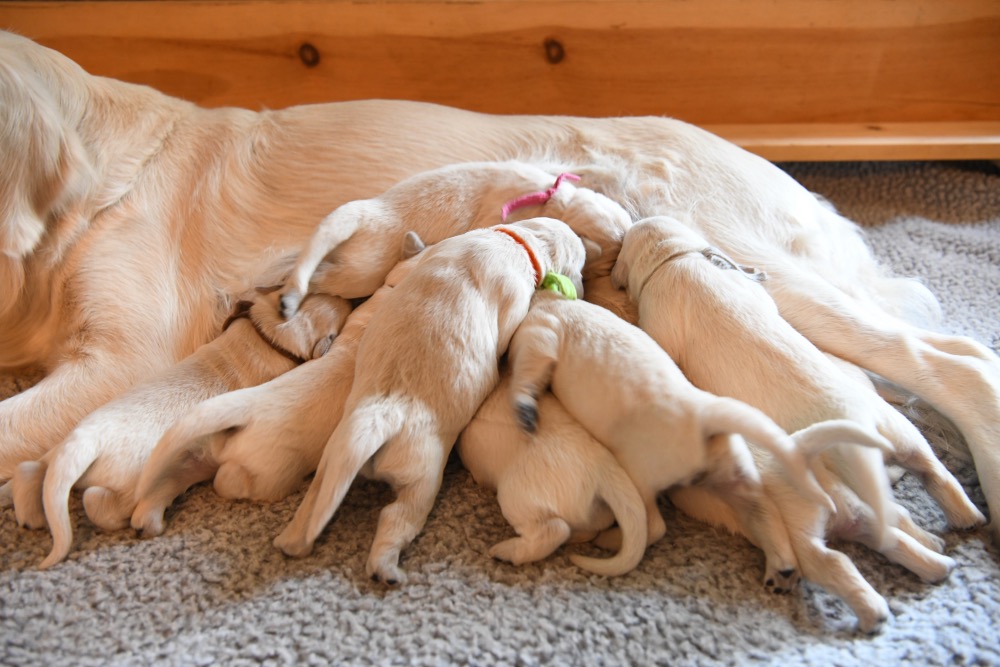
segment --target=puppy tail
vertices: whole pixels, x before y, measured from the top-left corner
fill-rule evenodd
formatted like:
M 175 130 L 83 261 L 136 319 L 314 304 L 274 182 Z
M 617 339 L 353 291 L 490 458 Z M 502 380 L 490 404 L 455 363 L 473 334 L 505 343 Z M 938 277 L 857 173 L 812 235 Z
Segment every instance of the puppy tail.
M 884 464 L 883 455 L 896 453 L 891 442 L 878 433 L 850 420 L 830 420 L 812 425 L 793 434 L 792 439 L 807 457 L 811 458 L 834 446 L 838 446 L 839 454 L 832 462 L 838 474 L 875 513 L 876 539 L 880 549 L 886 548 L 890 539 L 890 519 L 894 514 L 891 489 Z
M 794 485 L 808 498 L 823 505 L 832 513 L 836 512 L 835 504 L 819 484 L 809 466 L 808 457 L 796 447 L 792 439 L 771 419 L 763 412 L 739 400 L 723 397 L 719 397 L 703 408 L 702 419 L 705 429 L 703 436 L 706 440 L 715 435 L 730 433 L 740 434 L 749 440 L 767 449 L 781 461 Z
M 632 480 L 610 454 L 599 474 L 597 493 L 610 507 L 621 530 L 622 540 L 621 548 L 617 554 L 608 558 L 596 558 L 571 553 L 569 559 L 577 566 L 594 573 L 605 576 L 616 576 L 624 574 L 635 568 L 642 559 L 647 545 L 648 533 L 646 513 L 643 501 Z
M 795 432 L 791 437 L 796 446 L 810 460 L 835 445 L 849 443 L 880 450 L 883 454 L 890 455 L 895 454 L 895 448 L 889 441 L 878 433 L 862 427 L 859 423 L 847 419 L 819 422 Z
M 340 422 L 327 443 L 313 479 L 292 520 L 274 540 L 274 544 L 287 555 L 297 557 L 309 555 L 315 542 L 335 513 L 357 475 L 368 460 L 388 441 L 400 435 L 407 420 L 420 421 L 420 417 L 413 419 L 413 410 L 399 397 L 379 397 L 361 404 Z M 418 428 L 411 423 L 406 430 Z
M 42 498 L 45 515 L 53 538 L 53 545 L 49 554 L 39 565 L 39 569 L 47 569 L 65 559 L 69 552 L 72 544 L 72 525 L 68 505 L 70 492 L 74 486 L 97 459 L 99 447 L 94 438 L 90 438 L 75 432 L 54 452 L 49 461 L 43 484 Z
M 186 472 L 194 466 L 203 471 L 198 477 L 211 476 L 218 467 L 219 447 L 212 447 L 215 440 L 209 436 L 245 427 L 251 419 L 254 411 L 254 401 L 240 389 L 202 401 L 165 431 L 143 467 L 137 487 L 137 499 L 159 495 L 159 488 L 165 481 L 189 477 Z
M 323 219 L 299 256 L 282 292 L 280 303 L 282 316 L 287 319 L 294 315 L 302 299 L 308 291 L 310 279 L 323 259 L 356 232 L 363 218 L 360 211 L 355 211 L 363 202 L 351 202 L 335 210 Z

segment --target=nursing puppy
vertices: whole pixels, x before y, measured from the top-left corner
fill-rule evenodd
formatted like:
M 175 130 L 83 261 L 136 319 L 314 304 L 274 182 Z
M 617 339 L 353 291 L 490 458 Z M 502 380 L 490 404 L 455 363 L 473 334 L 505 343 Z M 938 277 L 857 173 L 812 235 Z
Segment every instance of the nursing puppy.
M 740 263 L 765 267 L 776 279 L 769 288 L 784 317 L 815 344 L 885 378 L 928 402 L 955 423 L 969 444 L 989 505 L 1000 508 L 1000 362 L 994 352 L 968 338 L 930 333 L 898 319 L 912 313 L 933 313 L 936 304 L 925 288 L 884 276 L 855 225 L 825 206 L 776 166 L 696 127 L 672 119 L 495 116 L 412 102 L 383 100 L 301 106 L 260 112 L 230 108 L 204 109 L 145 87 L 90 75 L 62 55 L 16 35 L 0 31 L 0 104 L 8 121 L 0 129 L 0 197 L 0 371 L 10 372 L 36 363 L 50 372 L 38 385 L 0 403 L 0 480 L 11 478 L 18 462 L 36 460 L 64 439 L 83 416 L 217 336 L 231 300 L 255 285 L 270 284 L 262 258 L 301 250 L 320 220 L 344 202 L 373 197 L 407 176 L 458 162 L 517 159 L 554 173 L 577 172 L 590 187 L 625 205 L 633 220 L 661 214 L 679 217 Z
M 189 407 L 211 396 L 260 383 L 285 372 L 305 360 L 323 355 L 328 349 L 351 308 L 347 300 L 323 294 L 311 295 L 298 315 L 287 322 L 276 313 L 276 292 L 244 303 L 226 330 L 215 340 L 199 348 L 191 356 L 87 416 L 63 443 L 55 448 L 38 462 L 21 463 L 10 486 L 19 522 L 32 527 L 50 526 L 54 547 L 40 566 L 43 570 L 63 560 L 71 548 L 72 532 L 67 499 L 72 488 L 84 489 L 83 504 L 93 523 L 110 530 L 126 526 L 136 503 L 136 485 L 147 457 L 167 427 Z
M 528 436 L 520 429 L 509 407 L 509 374 L 505 374 L 497 388 L 491 393 L 462 433 L 457 446 L 462 461 L 477 483 L 496 492 L 503 515 L 519 535 L 496 544 L 489 551 L 490 556 L 518 565 L 545 558 L 567 541 L 588 541 L 617 521 L 622 535 L 620 551 L 612 557 L 602 560 L 571 553 L 570 560 L 576 565 L 597 574 L 612 576 L 624 574 L 636 567 L 642 558 L 647 542 L 645 511 L 642 498 L 632 481 L 607 448 L 597 441 L 566 411 L 555 397 L 546 391 L 538 400 L 539 422 L 534 435 Z
M 983 519 L 950 474 L 938 463 L 915 428 L 904 432 L 899 416 L 872 391 L 863 391 L 842 370 L 779 316 L 776 306 L 762 286 L 693 231 L 671 219 L 655 218 L 638 223 L 627 235 L 611 280 L 626 288 L 638 305 L 640 325 L 673 357 L 690 380 L 699 387 L 756 405 L 790 433 L 826 420 L 850 419 L 872 433 L 879 433 L 905 453 L 898 461 L 931 479 L 939 501 L 947 505 L 948 516 L 963 526 L 977 525 Z M 843 444 L 826 451 L 814 472 L 838 505 L 838 514 L 789 499 L 783 490 L 780 471 L 764 472 L 765 485 L 785 517 L 793 548 L 805 576 L 844 597 L 854 609 L 864 630 L 874 630 L 887 618 L 888 607 L 861 578 L 849 560 L 825 546 L 825 538 L 832 533 L 860 541 L 931 582 L 946 577 L 955 562 L 932 551 L 940 542 L 917 527 L 893 500 L 881 451 Z M 707 512 L 692 501 L 685 509 L 705 519 Z
M 201 402 L 171 426 L 156 445 L 142 471 L 136 490 L 137 501 L 131 525 L 145 536 L 156 536 L 163 532 L 165 510 L 182 492 L 194 484 L 214 477 L 214 489 L 225 498 L 273 501 L 286 497 L 300 485 L 304 477 L 315 470 L 326 443 L 343 414 L 344 404 L 352 387 L 358 343 L 371 318 L 394 287 L 410 272 L 424 246 L 413 233 L 404 238 L 403 260 L 390 271 L 383 286 L 350 313 L 328 352 L 316 360 L 296 367 L 263 384 L 229 392 Z
M 543 291 L 536 294 L 531 309 L 512 339 L 509 357 L 512 370 L 509 398 L 522 427 L 530 433 L 537 428 L 539 417 L 537 402 L 547 385 L 562 404 L 598 441 L 608 447 L 639 489 L 646 510 L 648 542 L 657 541 L 667 530 L 655 500 L 660 492 L 717 471 L 720 483 L 726 483 L 751 502 L 760 497 L 757 475 L 741 435 L 771 450 L 781 459 L 798 488 L 813 502 L 830 503 L 807 468 L 807 455 L 794 447 L 787 435 L 761 412 L 736 400 L 714 396 L 691 385 L 671 359 L 647 334 L 599 306 Z
M 567 224 L 579 235 L 592 241 L 602 249 L 600 260 L 586 267 L 585 277 L 608 274 L 631 219 L 620 205 L 591 190 L 576 187 L 568 181 L 579 177 L 567 174 L 557 177 L 535 166 L 521 162 L 509 161 L 496 163 L 472 163 L 453 165 L 418 174 L 399 183 L 375 198 L 350 202 L 336 209 L 323 220 L 301 254 L 283 292 L 282 311 L 287 317 L 294 313 L 318 264 L 325 259 L 333 265 L 336 281 L 326 283 L 327 292 L 349 298 L 368 296 L 379 286 L 396 261 L 389 249 L 398 248 L 406 232 L 414 232 L 427 243 L 431 244 L 469 230 L 541 215 L 559 219 Z
M 565 274 L 582 290 L 582 269 L 586 260 L 595 260 L 599 251 L 581 240 L 566 224 L 545 217 L 470 232 L 443 241 L 423 252 L 420 262 L 389 295 L 371 321 L 359 345 L 355 380 L 341 420 L 324 449 L 316 475 L 293 519 L 274 543 L 292 557 L 306 555 L 340 504 L 356 475 L 370 459 L 370 476 L 390 483 L 398 497 L 381 514 L 366 569 L 373 578 L 392 584 L 404 579 L 398 564 L 400 552 L 422 528 L 440 486 L 447 457 L 461 431 L 498 381 L 498 361 L 529 307 L 533 292 L 549 270 Z

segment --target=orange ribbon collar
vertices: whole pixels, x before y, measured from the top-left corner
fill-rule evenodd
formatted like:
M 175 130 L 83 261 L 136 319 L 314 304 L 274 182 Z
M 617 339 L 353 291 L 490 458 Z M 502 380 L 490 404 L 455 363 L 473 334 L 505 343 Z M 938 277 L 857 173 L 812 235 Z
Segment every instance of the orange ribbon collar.
M 540 285 L 542 278 L 542 272 L 540 262 L 530 247 L 520 235 L 508 228 L 500 227 L 495 227 L 495 231 L 505 234 L 523 247 L 527 253 L 533 269 L 535 277 L 535 284 L 536 288 Z

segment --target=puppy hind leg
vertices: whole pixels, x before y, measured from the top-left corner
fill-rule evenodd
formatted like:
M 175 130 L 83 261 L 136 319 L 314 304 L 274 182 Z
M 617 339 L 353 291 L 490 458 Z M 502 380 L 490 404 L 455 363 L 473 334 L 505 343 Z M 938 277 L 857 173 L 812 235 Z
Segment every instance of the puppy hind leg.
M 784 318 L 821 349 L 844 358 L 891 381 L 927 401 L 956 425 L 968 443 L 987 502 L 994 514 L 1000 513 L 1000 447 L 995 446 L 1000 439 L 1000 359 L 970 339 L 922 331 L 852 298 L 832 285 L 811 274 L 778 268 L 778 275 L 769 267 L 773 279 L 766 284 Z M 1000 520 L 994 519 L 991 525 L 994 539 L 1000 538 Z M 967 353 L 955 354 L 956 349 Z
M 569 525 L 562 519 L 558 517 L 552 517 L 548 520 L 515 526 L 518 537 L 507 539 L 490 548 L 489 553 L 491 557 L 517 565 L 544 559 L 553 553 L 556 549 L 569 540 L 572 532 Z
M 400 553 L 422 530 L 441 486 L 448 449 L 437 437 L 414 437 L 425 441 L 417 444 L 410 438 L 399 438 L 387 455 L 376 462 L 374 476 L 396 481 L 393 485 L 397 495 L 396 499 L 381 511 L 365 571 L 374 580 L 393 585 L 405 582 L 405 576 L 398 564 Z
M 16 522 L 21 526 L 30 529 L 41 529 L 47 527 L 48 523 L 45 515 L 43 501 L 43 486 L 47 465 L 42 461 L 25 461 L 18 465 L 10 482 L 11 495 L 14 506 Z
M 857 617 L 858 629 L 867 634 L 872 634 L 878 632 L 891 615 L 887 602 L 863 577 L 849 557 L 842 553 L 831 549 L 818 537 L 803 537 L 796 539 L 793 532 L 792 543 L 804 577 L 844 600 Z
M 908 533 L 894 526 L 887 528 L 892 538 L 887 545 L 880 545 L 876 535 L 876 520 L 869 507 L 858 504 L 855 519 L 850 527 L 840 533 L 843 538 L 858 542 L 882 554 L 891 561 L 904 567 L 929 584 L 945 579 L 955 566 L 955 560 L 938 553 L 922 544 Z
M 397 436 L 406 415 L 405 407 L 391 400 L 377 400 L 357 408 L 337 426 L 326 444 L 314 477 L 293 518 L 272 543 L 290 557 L 302 557 L 310 554 L 317 539 L 338 509 L 354 480 L 366 462 L 386 443 Z
M 937 502 L 946 515 L 949 525 L 955 528 L 967 529 L 982 525 L 987 520 L 971 501 L 958 481 L 934 454 L 929 444 L 917 428 L 902 415 L 893 410 L 890 414 L 893 423 L 888 425 L 886 429 L 879 428 L 888 439 L 897 444 L 894 460 L 907 470 L 917 475 L 928 492 Z
M 137 502 L 131 517 L 131 525 L 141 535 L 151 537 L 161 535 L 165 527 L 164 518 L 166 510 L 178 496 L 195 484 L 212 479 L 217 467 L 216 462 L 193 458 L 189 458 L 170 468 L 169 474 L 161 474 L 140 492 L 136 493 Z

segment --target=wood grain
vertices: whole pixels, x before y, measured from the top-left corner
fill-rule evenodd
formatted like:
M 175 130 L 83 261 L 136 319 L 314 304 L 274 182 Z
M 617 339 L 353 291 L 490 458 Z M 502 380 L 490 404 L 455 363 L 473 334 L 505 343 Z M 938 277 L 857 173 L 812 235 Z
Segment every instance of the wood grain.
M 836 155 L 824 142 L 833 127 L 838 141 L 872 145 L 876 155 L 887 150 L 886 133 L 865 127 L 923 127 L 939 139 L 917 142 L 915 155 L 946 155 L 955 148 L 977 143 L 991 157 L 1000 157 L 993 134 L 1000 117 L 1000 3 L 990 0 L 657 0 L 622 2 L 607 0 L 360 1 L 240 0 L 225 2 L 176 0 L 151 2 L 0 2 L 0 24 L 67 54 L 90 72 L 149 85 L 208 106 L 280 107 L 292 104 L 379 97 L 424 100 L 480 111 L 588 115 L 669 115 L 707 126 L 761 126 L 757 135 L 780 143 L 782 131 L 798 150 Z

